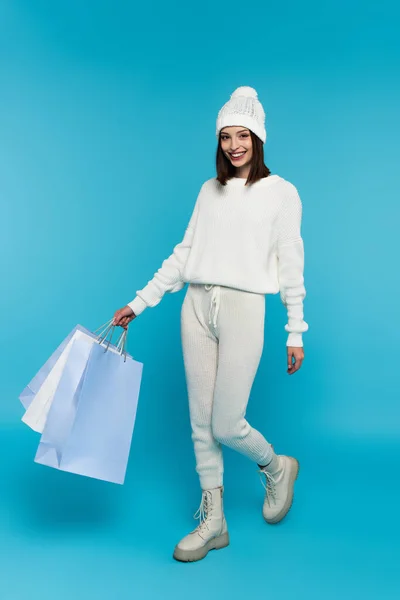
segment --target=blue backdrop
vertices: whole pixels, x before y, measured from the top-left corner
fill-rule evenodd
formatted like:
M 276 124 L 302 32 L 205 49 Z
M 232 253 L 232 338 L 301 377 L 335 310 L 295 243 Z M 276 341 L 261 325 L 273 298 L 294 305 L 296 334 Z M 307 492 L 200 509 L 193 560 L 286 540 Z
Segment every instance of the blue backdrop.
M 5 600 L 88 598 L 105 599 L 211 598 L 274 597 L 281 599 L 398 598 L 400 423 L 397 362 L 399 271 L 396 261 L 400 212 L 397 187 L 399 78 L 398 6 L 393 2 L 298 2 L 244 4 L 240 2 L 162 2 L 7 0 L 0 5 L 0 97 L 1 305 L 0 504 L 1 597 Z M 278 296 L 268 296 L 264 352 L 246 415 L 280 453 L 296 456 L 301 465 L 293 509 L 282 523 L 269 527 L 260 515 L 264 491 L 255 468 L 247 459 L 225 448 L 225 507 L 232 545 L 190 566 L 172 560 L 173 546 L 197 524 L 192 518 L 201 500 L 191 440 L 179 326 L 184 291 L 166 295 L 158 307 L 146 310 L 130 327 L 129 352 L 145 366 L 126 484 L 120 487 L 34 465 L 38 436 L 22 424 L 18 394 L 76 322 L 94 330 L 142 289 L 182 237 L 202 182 L 215 175 L 215 122 L 218 110 L 239 85 L 255 86 L 267 115 L 266 165 L 296 185 L 303 202 L 307 332 L 304 336 L 305 362 L 294 376 L 286 375 L 286 312 Z

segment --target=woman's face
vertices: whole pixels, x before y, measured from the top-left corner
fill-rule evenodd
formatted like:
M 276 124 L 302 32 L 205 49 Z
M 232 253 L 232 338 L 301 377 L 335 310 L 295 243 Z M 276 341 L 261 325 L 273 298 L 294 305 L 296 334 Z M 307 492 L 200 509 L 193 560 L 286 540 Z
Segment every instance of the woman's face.
M 250 165 L 253 153 L 252 150 L 252 141 L 250 131 L 246 128 L 239 126 L 232 126 L 228 127 L 225 127 L 221 130 L 220 137 L 221 148 L 226 156 L 234 166 L 243 169 L 246 165 Z

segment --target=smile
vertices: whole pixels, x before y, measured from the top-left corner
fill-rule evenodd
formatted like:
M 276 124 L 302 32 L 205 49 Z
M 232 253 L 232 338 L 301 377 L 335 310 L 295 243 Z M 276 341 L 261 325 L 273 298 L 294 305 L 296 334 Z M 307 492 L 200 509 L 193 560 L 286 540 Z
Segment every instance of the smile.
M 230 154 L 230 156 L 233 160 L 237 160 L 241 158 L 246 152 L 245 150 L 244 152 L 238 153 Z

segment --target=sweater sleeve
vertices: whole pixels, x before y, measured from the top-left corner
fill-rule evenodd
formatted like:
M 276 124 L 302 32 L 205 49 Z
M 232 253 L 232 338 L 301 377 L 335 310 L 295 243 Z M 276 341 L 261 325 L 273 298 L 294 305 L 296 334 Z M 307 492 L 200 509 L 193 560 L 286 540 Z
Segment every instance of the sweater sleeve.
M 278 273 L 281 301 L 287 309 L 288 319 L 285 329 L 289 334 L 287 340 L 286 346 L 303 347 L 302 334 L 308 330 L 308 326 L 303 317 L 303 301 L 306 295 L 304 283 L 304 245 L 301 235 L 302 203 L 296 188 L 292 185 L 290 191 L 283 200 L 278 221 L 278 237 L 277 241 Z
M 154 307 L 159 304 L 166 292 L 174 293 L 180 290 L 184 287 L 185 283 L 182 278 L 183 269 L 186 263 L 191 247 L 195 229 L 199 207 L 199 198 L 196 203 L 182 241 L 175 246 L 171 255 L 163 261 L 161 266 L 143 289 L 136 291 L 136 297 L 127 305 L 132 309 L 136 316 L 140 315 L 147 307 Z

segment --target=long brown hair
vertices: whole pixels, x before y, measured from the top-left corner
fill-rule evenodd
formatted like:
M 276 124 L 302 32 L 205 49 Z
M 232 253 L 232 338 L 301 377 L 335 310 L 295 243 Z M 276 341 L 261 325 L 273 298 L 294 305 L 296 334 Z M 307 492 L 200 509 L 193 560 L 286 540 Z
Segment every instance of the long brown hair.
M 264 150 L 262 140 L 249 129 L 252 141 L 252 149 L 253 153 L 249 175 L 247 179 L 246 184 L 254 183 L 260 179 L 268 176 L 271 172 L 268 167 L 264 164 Z M 221 131 L 218 138 L 218 143 L 216 155 L 216 167 L 217 175 L 216 179 L 223 185 L 226 185 L 227 180 L 234 176 L 236 168 L 225 155 L 221 147 Z

